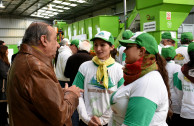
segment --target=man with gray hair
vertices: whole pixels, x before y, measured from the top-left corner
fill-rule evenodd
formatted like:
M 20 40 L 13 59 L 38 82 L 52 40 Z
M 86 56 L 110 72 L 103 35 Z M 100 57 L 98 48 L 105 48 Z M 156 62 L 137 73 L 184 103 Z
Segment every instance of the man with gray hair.
M 93 57 L 89 54 L 91 46 L 90 42 L 87 40 L 85 40 L 79 43 L 79 49 L 77 53 L 72 55 L 72 57 L 71 55 L 67 61 L 65 70 L 64 75 L 69 78 L 70 78 L 70 84 L 71 86 L 73 82 L 76 75 L 78 71 L 79 67 L 83 62 L 91 60 Z M 79 126 L 79 116 L 77 110 L 73 113 L 72 119 L 73 125 L 74 126 Z
M 61 47 L 62 46 L 69 46 L 71 44 L 69 40 L 70 39 L 65 38 L 59 43 Z
M 82 91 L 78 87 L 74 86 L 68 88 L 68 84 L 63 90 L 61 87 L 57 79 L 53 69 L 52 60 L 55 56 L 57 48 L 59 48 L 59 45 L 57 41 L 57 35 L 53 27 L 45 23 L 39 22 L 33 23 L 26 29 L 18 55 L 15 58 L 13 64 L 12 64 L 8 74 L 7 92 L 7 96 L 8 100 L 10 125 L 13 126 L 33 126 L 37 125 L 44 126 L 62 126 L 64 125 L 69 126 L 73 125 L 70 118 L 74 111 L 78 105 L 78 99 Z

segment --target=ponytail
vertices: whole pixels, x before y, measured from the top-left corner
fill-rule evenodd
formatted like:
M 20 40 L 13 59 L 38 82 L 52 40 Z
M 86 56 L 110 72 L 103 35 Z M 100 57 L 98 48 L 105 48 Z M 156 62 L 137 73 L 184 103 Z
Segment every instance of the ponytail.
M 168 73 L 165 67 L 166 65 L 167 64 L 165 59 L 158 53 L 154 56 L 156 56 L 156 60 L 158 65 L 158 69 L 163 79 L 168 92 L 169 106 L 168 117 L 171 117 L 173 113 L 171 107 L 172 102 L 171 99 L 171 95 L 170 91 L 169 80 Z

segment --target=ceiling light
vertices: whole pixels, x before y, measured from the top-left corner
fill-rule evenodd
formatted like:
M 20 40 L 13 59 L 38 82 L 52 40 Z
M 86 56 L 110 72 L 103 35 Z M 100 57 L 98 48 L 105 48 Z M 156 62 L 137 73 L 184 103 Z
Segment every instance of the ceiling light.
M 63 2 L 61 4 L 65 5 L 69 5 L 71 4 L 67 2 Z
M 5 6 L 4 6 L 2 1 L 0 1 L 0 8 L 5 8 Z
M 58 12 L 64 12 L 64 10 L 58 10 Z
M 78 5 L 76 4 L 70 4 L 70 6 L 74 7 Z
M 43 18 L 47 18 L 47 19 L 51 17 L 46 16 Z
M 59 14 L 56 12 L 51 13 L 54 15 L 55 15 Z
M 42 13 L 41 15 L 45 16 L 49 14 L 47 13 Z
M 45 16 L 37 15 L 37 17 L 43 17 Z
M 50 9 L 50 11 L 57 11 L 57 9 Z
M 52 11 L 46 11 L 44 12 L 48 14 L 53 13 Z
M 44 8 L 40 8 L 46 10 L 49 8 L 46 7 L 42 7 Z
M 56 8 L 63 8 L 63 6 L 56 6 Z
M 45 10 L 39 9 L 38 12 L 45 12 Z
M 71 9 L 69 7 L 64 7 L 63 9 L 67 10 Z
M 53 3 L 55 3 L 59 4 L 63 1 L 54 0 Z
M 81 0 L 76 1 L 79 3 L 85 3 L 87 1 Z
M 55 16 L 53 15 L 47 15 L 50 17 Z

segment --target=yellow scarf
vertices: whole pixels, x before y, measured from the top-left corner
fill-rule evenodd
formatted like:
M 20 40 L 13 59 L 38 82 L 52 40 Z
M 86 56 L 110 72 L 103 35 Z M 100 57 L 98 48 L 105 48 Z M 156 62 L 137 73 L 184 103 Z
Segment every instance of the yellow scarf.
M 98 58 L 96 55 L 95 58 L 94 56 L 92 60 L 95 64 L 99 65 L 97 69 L 97 76 L 96 74 L 97 78 L 97 82 L 100 82 L 103 78 L 103 84 L 106 89 L 108 89 L 108 75 L 107 66 L 111 65 L 111 64 L 115 63 L 115 61 L 111 56 L 106 60 L 103 62 L 99 59 Z

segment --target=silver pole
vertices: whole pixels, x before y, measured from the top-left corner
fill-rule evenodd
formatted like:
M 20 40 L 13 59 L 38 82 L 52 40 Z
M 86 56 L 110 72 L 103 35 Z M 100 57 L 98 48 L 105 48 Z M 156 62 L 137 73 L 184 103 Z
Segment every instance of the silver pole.
M 125 29 L 126 31 L 126 24 L 127 16 L 126 11 L 127 13 L 126 8 L 126 0 L 124 0 L 124 19 Z

